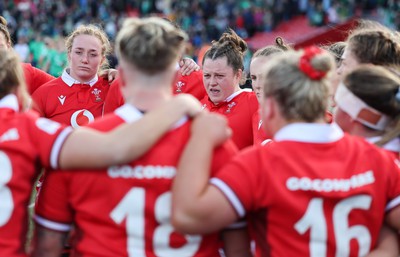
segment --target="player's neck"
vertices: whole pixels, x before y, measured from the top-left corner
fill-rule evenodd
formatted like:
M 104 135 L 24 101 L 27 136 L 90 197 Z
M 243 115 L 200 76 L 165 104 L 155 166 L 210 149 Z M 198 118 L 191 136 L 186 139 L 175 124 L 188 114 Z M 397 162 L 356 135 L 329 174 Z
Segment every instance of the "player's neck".
M 171 99 L 172 97 L 172 93 L 170 87 L 159 87 L 155 86 L 143 87 L 130 87 L 126 88 L 127 92 L 126 93 L 125 102 L 133 105 L 137 108 L 143 111 L 148 111 L 158 107 L 161 104 Z
M 145 111 L 150 110 L 157 107 L 164 102 L 172 98 L 172 82 L 174 78 L 175 74 L 172 70 L 167 70 L 163 72 L 158 72 L 155 74 L 146 74 L 135 69 L 130 69 L 129 73 L 123 72 L 124 74 L 126 84 L 123 90 L 125 98 L 125 102 L 132 104 L 141 110 Z

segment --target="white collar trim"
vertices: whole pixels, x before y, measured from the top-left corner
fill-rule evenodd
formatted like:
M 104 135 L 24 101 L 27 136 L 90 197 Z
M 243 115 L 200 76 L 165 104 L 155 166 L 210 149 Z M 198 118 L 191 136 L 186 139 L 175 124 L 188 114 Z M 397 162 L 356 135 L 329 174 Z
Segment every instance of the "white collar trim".
M 17 96 L 13 94 L 9 94 L 0 99 L 0 108 L 7 108 L 12 109 L 15 111 L 19 111 L 19 107 L 18 100 Z
M 91 86 L 93 86 L 98 80 L 98 76 L 97 74 L 90 80 L 86 82 L 81 82 L 75 79 L 68 73 L 70 69 L 71 68 L 68 68 L 64 70 L 61 76 L 61 78 L 63 81 L 65 83 L 70 87 L 75 84 L 87 84 Z
M 304 123 L 295 123 L 284 126 L 276 133 L 274 137 L 274 141 L 294 141 L 312 143 L 329 143 L 334 142 L 339 140 L 343 137 L 344 133 L 336 123 L 328 124 Z
M 246 89 L 242 89 L 240 90 L 235 92 L 231 95 L 225 99 L 225 102 L 229 102 L 235 97 L 240 94 L 244 92 L 251 92 L 251 89 L 250 91 Z
M 114 113 L 122 119 L 127 123 L 132 123 L 137 121 L 141 118 L 142 118 L 144 114 L 138 109 L 133 105 L 128 103 L 125 103 L 125 104 L 115 110 Z M 175 124 L 173 124 L 170 130 L 176 129 L 184 124 L 189 120 L 187 116 L 183 116 L 182 118 L 178 120 Z
M 393 139 L 381 147 L 382 148 L 386 150 L 396 152 L 400 152 L 400 138 L 395 138 Z M 374 144 L 379 141 L 382 137 L 381 136 L 378 136 L 374 137 L 366 138 L 367 141 L 373 144 Z

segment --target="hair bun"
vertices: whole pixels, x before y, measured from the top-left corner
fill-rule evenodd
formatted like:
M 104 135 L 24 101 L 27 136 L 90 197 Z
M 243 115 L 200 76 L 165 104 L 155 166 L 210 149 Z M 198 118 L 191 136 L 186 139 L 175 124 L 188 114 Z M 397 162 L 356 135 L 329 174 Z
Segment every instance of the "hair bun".
M 213 41 L 216 43 L 222 45 L 225 43 L 230 45 L 235 49 L 242 53 L 245 53 L 247 49 L 248 49 L 247 44 L 244 40 L 237 35 L 235 31 L 228 27 L 227 32 L 223 33 L 219 40 L 217 42 Z
M 313 47 L 308 47 L 304 49 L 303 53 L 299 60 L 299 69 L 312 80 L 319 80 L 326 76 L 326 72 L 318 70 L 314 68 L 311 62 L 314 57 L 322 52 L 320 48 L 312 46 Z
M 0 24 L 6 26 L 7 26 L 7 22 L 5 18 L 2 16 L 0 16 Z

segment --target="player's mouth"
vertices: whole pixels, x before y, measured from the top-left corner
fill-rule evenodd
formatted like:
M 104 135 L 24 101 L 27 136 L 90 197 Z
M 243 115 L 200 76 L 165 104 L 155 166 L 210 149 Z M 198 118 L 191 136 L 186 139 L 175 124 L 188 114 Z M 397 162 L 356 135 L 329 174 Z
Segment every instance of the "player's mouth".
M 90 71 L 90 68 L 82 66 L 79 66 L 78 69 L 84 71 Z
M 210 90 L 209 88 L 209 93 L 213 95 L 217 95 L 221 92 L 220 91 L 219 89 L 211 88 Z

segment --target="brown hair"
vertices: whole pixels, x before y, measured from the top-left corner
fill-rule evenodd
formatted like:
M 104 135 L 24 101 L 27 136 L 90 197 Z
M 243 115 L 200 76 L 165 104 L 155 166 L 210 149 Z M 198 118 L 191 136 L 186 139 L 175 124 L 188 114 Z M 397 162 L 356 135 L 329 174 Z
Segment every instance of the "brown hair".
M 218 41 L 213 41 L 211 48 L 207 50 L 204 56 L 202 63 L 204 66 L 204 62 L 208 57 L 208 59 L 215 60 L 219 58 L 226 57 L 227 59 L 227 63 L 236 73 L 239 69 L 244 70 L 243 58 L 244 54 L 248 48 L 246 42 L 236 34 L 233 30 L 229 28 L 227 32 L 223 33 Z
M 380 146 L 399 136 L 400 134 L 400 78 L 389 70 L 383 67 L 368 65 L 361 65 L 346 76 L 344 80 L 344 83 L 351 92 L 368 105 L 378 111 L 392 118 L 394 124 L 387 129 L 385 135 L 379 143 Z
M 99 39 L 101 43 L 102 47 L 101 52 L 102 56 L 105 57 L 109 54 L 111 50 L 111 46 L 108 38 L 104 31 L 100 28 L 94 25 L 81 25 L 73 31 L 68 37 L 65 44 L 66 46 L 67 51 L 69 54 L 72 50 L 72 48 L 73 42 L 76 37 L 80 35 L 88 35 L 93 36 Z M 108 68 L 108 62 L 106 58 L 105 58 L 103 63 L 101 69 L 105 69 Z
M 7 27 L 7 23 L 6 19 L 2 16 L 0 16 L 0 32 L 4 35 L 7 42 L 10 46 L 12 45 L 11 38 L 9 31 Z
M 268 56 L 272 54 L 286 51 L 291 50 L 292 50 L 292 48 L 284 42 L 283 38 L 281 37 L 276 37 L 275 40 L 275 45 L 269 45 L 262 48 L 258 50 L 254 53 L 253 58 L 261 56 Z
M 12 93 L 16 94 L 20 96 L 24 102 L 24 107 L 27 103 L 28 95 L 26 88 L 24 76 L 21 63 L 18 55 L 12 50 L 0 49 L 0 98 L 2 98 L 8 94 Z
M 347 41 L 347 46 L 349 49 L 360 63 L 369 63 L 377 65 L 387 66 L 394 65 L 400 65 L 400 45 L 398 37 L 394 34 L 384 30 L 359 30 L 351 34 Z
M 341 60 L 341 58 L 345 49 L 346 45 L 347 45 L 346 42 L 339 41 L 331 44 L 327 46 L 325 46 L 322 48 L 330 52 L 334 57 L 337 65 L 340 64 Z
M 169 22 L 161 18 L 154 17 L 140 19 L 136 18 L 130 18 L 126 20 L 117 36 L 116 43 L 116 50 L 118 57 L 125 60 L 139 70 L 148 74 L 155 74 L 166 69 L 180 58 L 183 53 L 183 51 L 187 37 L 186 33 L 180 29 L 175 27 Z
M 285 118 L 290 121 L 298 121 L 313 122 L 319 119 L 324 119 L 327 106 L 327 102 L 329 94 L 329 82 L 326 74 L 323 78 L 317 80 L 313 80 L 300 70 L 299 66 L 299 62 L 303 52 L 288 51 L 284 53 L 280 53 L 273 55 L 271 59 L 266 65 L 263 78 L 264 84 L 264 97 L 273 96 L 281 108 L 282 113 Z M 310 63 L 313 69 L 324 72 L 329 72 L 334 66 L 334 62 L 332 56 L 325 51 L 311 58 Z

